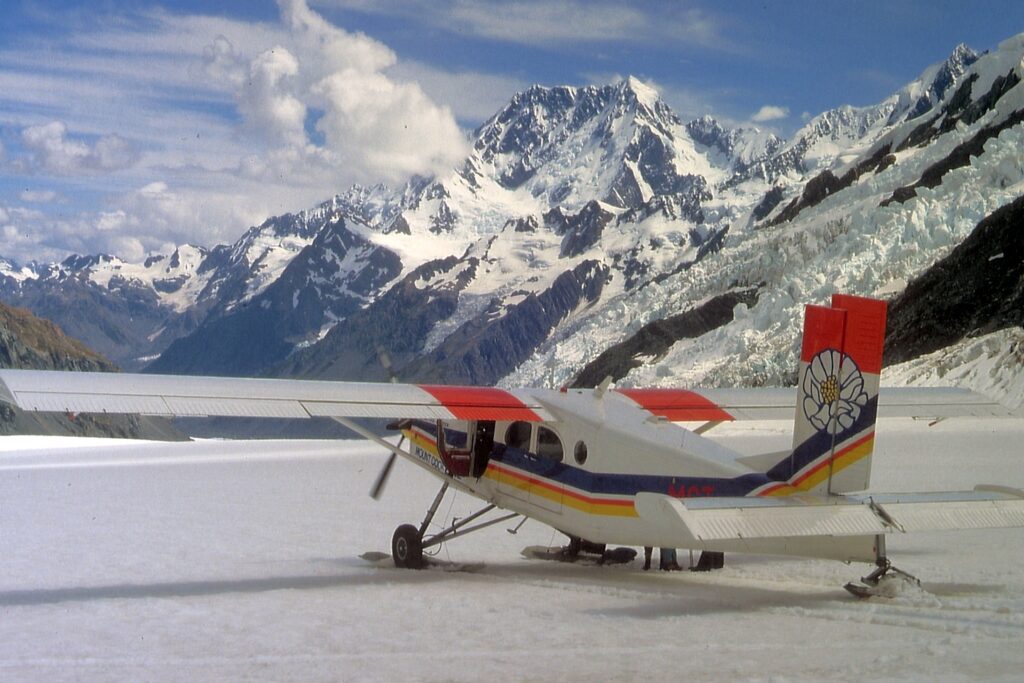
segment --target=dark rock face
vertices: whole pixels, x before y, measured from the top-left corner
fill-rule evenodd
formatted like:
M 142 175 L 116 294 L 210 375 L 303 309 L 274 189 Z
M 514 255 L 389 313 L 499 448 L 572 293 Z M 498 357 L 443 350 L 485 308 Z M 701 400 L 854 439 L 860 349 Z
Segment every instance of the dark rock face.
M 609 375 L 614 382 L 627 375 L 631 370 L 644 364 L 640 358 L 661 357 L 679 340 L 698 337 L 732 321 L 734 307 L 741 302 L 751 307 L 758 301 L 758 287 L 724 293 L 689 311 L 647 324 L 632 336 L 611 347 L 585 366 L 579 373 L 571 385 L 572 388 L 586 388 L 598 386 Z
M 317 346 L 298 353 L 272 372 L 277 375 L 334 379 L 382 381 L 389 378 L 380 356 L 386 354 L 401 381 L 490 385 L 522 363 L 562 320 L 577 308 L 599 298 L 608 277 L 607 267 L 595 261 L 586 261 L 559 276 L 548 290 L 528 295 L 520 302 L 502 310 L 496 299 L 488 309 L 460 326 L 435 348 L 424 354 L 424 343 L 434 326 L 454 314 L 460 292 L 475 278 L 479 263 L 476 258 L 459 259 L 451 257 L 422 266 L 368 307 L 341 323 Z
M 775 186 L 768 191 L 762 199 L 755 207 L 752 212 L 753 221 L 758 221 L 762 220 L 770 214 L 781 202 L 784 196 L 784 189 L 780 186 Z
M 982 220 L 969 237 L 949 254 L 908 285 L 905 291 L 890 303 L 884 360 L 888 364 L 910 360 L 958 342 L 967 337 L 981 336 L 1007 327 L 1024 325 L 1024 241 L 1020 238 L 1024 227 L 1024 197 L 1020 197 Z
M 431 224 L 430 231 L 435 234 L 441 234 L 447 232 L 451 232 L 457 221 L 457 216 L 443 199 L 439 205 L 438 209 L 430 219 Z
M 578 256 L 597 243 L 600 239 L 605 228 L 614 218 L 613 214 L 603 209 L 597 201 L 590 201 L 576 216 L 564 217 L 564 223 L 558 227 L 564 231 L 560 254 L 563 258 Z
M 401 260 L 391 251 L 371 244 L 346 228 L 345 220 L 339 218 L 320 231 L 314 241 L 295 257 L 276 281 L 258 296 L 227 311 L 211 313 L 195 332 L 173 343 L 162 356 L 147 368 L 148 372 L 179 374 L 211 374 L 248 376 L 261 373 L 267 368 L 284 360 L 299 341 L 316 335 L 329 318 L 343 319 L 359 310 L 372 293 L 395 278 L 401 271 Z
M 973 74 L 962 82 L 953 96 L 943 110 L 915 128 L 899 147 L 898 151 L 914 146 L 923 146 L 941 135 L 953 130 L 960 122 L 969 125 L 981 119 L 987 112 L 991 111 L 999 100 L 1010 90 L 1020 82 L 1019 76 L 1011 69 L 1008 73 L 995 79 L 987 92 L 974 99 L 973 88 L 978 78 L 977 74 Z
M 0 304 L 0 368 L 101 372 L 117 372 L 117 367 L 76 340 L 68 337 L 52 322 L 35 317 L 29 311 Z M 185 438 L 164 420 L 137 416 L 91 415 L 72 416 L 49 413 L 27 413 L 5 403 L 0 403 L 0 434 L 72 435 L 177 440 Z
M 537 232 L 540 226 L 536 217 L 532 216 L 518 218 L 507 221 L 503 229 L 510 229 L 520 233 L 533 233 Z
M 455 311 L 460 293 L 475 277 L 479 262 L 474 258 L 462 259 L 452 256 L 425 264 L 410 273 L 369 306 L 353 314 L 329 332 L 321 342 L 310 348 L 295 353 L 286 362 L 270 370 L 271 375 L 327 379 L 387 381 L 388 376 L 379 356 L 386 352 L 395 367 L 401 367 L 421 351 L 429 332 L 438 321 L 449 318 Z
M 609 268 L 596 261 L 588 260 L 561 274 L 546 291 L 529 295 L 522 301 L 504 310 L 489 310 L 464 324 L 434 350 L 401 369 L 399 376 L 415 381 L 457 384 L 490 385 L 513 370 L 530 357 L 533 352 L 568 315 L 581 306 L 598 300 L 609 275 Z

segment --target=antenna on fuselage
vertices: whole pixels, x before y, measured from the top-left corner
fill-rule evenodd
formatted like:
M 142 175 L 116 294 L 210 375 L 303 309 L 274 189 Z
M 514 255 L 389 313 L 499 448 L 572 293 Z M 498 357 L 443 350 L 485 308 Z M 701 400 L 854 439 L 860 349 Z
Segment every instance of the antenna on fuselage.
M 594 388 L 594 397 L 599 400 L 603 398 L 613 381 L 613 376 L 607 375 L 598 386 Z

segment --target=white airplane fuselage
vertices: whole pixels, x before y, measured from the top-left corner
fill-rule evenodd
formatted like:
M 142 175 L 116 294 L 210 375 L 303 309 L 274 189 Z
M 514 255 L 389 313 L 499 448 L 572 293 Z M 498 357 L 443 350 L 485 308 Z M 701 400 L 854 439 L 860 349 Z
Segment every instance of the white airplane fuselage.
M 477 449 L 476 422 L 407 421 L 403 433 L 409 441 L 409 459 L 461 490 L 501 507 L 542 522 L 571 535 L 602 543 L 655 545 L 662 536 L 640 517 L 635 506 L 637 493 L 658 493 L 680 498 L 749 495 L 779 484 L 739 463 L 740 454 L 690 430 L 653 416 L 622 395 L 611 393 L 599 396 L 592 390 L 572 390 L 561 392 L 547 391 L 534 395 L 557 420 L 552 422 L 494 421 L 493 443 Z M 456 474 L 439 451 L 437 425 L 443 425 L 446 449 L 472 459 L 464 473 Z

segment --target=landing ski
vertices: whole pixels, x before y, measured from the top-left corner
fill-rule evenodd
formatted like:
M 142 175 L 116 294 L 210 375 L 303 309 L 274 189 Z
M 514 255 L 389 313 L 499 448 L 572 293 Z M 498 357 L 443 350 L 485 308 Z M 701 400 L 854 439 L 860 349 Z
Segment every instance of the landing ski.
M 581 552 L 574 553 L 568 547 L 552 546 L 528 546 L 521 551 L 522 556 L 531 559 L 576 563 L 591 565 L 608 565 L 625 564 L 633 561 L 638 552 L 634 548 L 620 547 L 605 550 L 603 554 L 593 554 Z
M 461 572 L 472 573 L 480 571 L 485 567 L 485 563 L 479 562 L 472 563 L 466 562 L 456 562 L 434 558 L 424 557 L 424 569 L 448 572 Z M 379 568 L 390 569 L 395 568 L 391 554 L 375 551 L 369 551 L 358 556 L 363 560 Z

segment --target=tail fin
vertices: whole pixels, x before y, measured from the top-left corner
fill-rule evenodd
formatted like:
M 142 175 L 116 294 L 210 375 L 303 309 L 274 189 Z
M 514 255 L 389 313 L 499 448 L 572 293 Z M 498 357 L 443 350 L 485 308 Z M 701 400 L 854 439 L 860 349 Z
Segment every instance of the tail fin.
M 791 456 L 774 467 L 769 473 L 772 478 L 790 484 L 778 493 L 791 490 L 837 493 L 864 490 L 869 484 L 886 318 L 886 302 L 847 295 L 835 294 L 830 307 L 806 306 L 799 375 L 793 445 Z

